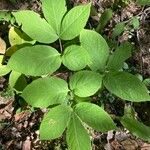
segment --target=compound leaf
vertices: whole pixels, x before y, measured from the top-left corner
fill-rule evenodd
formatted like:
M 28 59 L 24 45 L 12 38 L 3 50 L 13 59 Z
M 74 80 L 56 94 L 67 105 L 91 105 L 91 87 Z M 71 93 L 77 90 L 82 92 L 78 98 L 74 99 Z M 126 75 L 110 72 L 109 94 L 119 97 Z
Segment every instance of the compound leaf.
M 76 114 L 80 117 L 82 121 L 86 123 L 86 124 L 90 126 L 94 129 L 101 132 L 104 132 L 115 129 L 115 125 L 113 121 L 107 112 L 106 112 L 100 107 L 94 104 L 93 104 L 86 102 L 80 102 L 82 103 L 78 103 L 75 107 L 75 110 Z
M 39 14 L 36 13 L 32 11 L 28 10 L 21 10 L 23 11 L 14 12 L 13 15 L 14 15 L 16 20 L 19 25 L 22 25 L 22 30 L 29 36 L 34 40 L 37 40 L 38 42 L 47 43 L 51 43 L 57 40 L 58 38 L 57 34 L 56 33 L 52 27 L 46 22 L 46 20 L 40 17 Z
M 74 94 L 80 97 L 87 97 L 93 95 L 101 88 L 102 80 L 102 76 L 98 73 L 90 71 L 80 71 L 76 73 L 72 76 L 71 76 L 69 84 L 70 85 L 70 89 L 74 92 Z
M 150 97 L 148 93 L 148 91 L 145 85 L 135 76 L 129 73 L 123 72 L 111 72 L 107 74 L 104 79 L 104 82 L 103 82 L 105 86 L 109 91 L 122 99 L 134 102 L 149 101 L 150 101 Z
M 36 46 L 28 47 L 26 47 L 22 48 L 13 54 L 8 63 L 8 66 L 13 70 L 22 73 L 26 75 L 37 76 L 48 74 L 50 74 L 57 70 L 60 66 L 61 64 L 61 60 L 60 55 L 57 51 L 57 50 L 49 46 L 37 45 Z
M 62 79 L 56 77 L 52 77 L 50 78 L 41 78 L 34 81 L 26 87 L 23 91 L 22 96 L 25 100 L 28 103 L 32 106 L 35 107 L 39 107 L 44 108 L 54 104 L 59 104 L 64 102 L 67 96 L 68 91 L 68 86 L 66 82 Z
M 61 39 L 66 40 L 70 40 L 74 38 L 79 35 L 82 29 L 83 29 L 87 22 L 90 14 L 90 10 L 91 4 L 86 4 L 88 5 L 77 6 L 72 9 L 67 13 L 62 22 L 60 37 Z
M 80 35 L 80 38 L 81 46 L 83 46 L 88 53 L 90 57 L 91 61 L 91 64 L 90 62 L 89 67 L 93 70 L 97 70 L 104 71 L 105 66 L 109 55 L 109 48 L 105 40 L 101 35 L 94 31 L 88 30 L 83 30 Z
M 72 46 L 67 47 L 65 50 L 63 57 L 63 64 L 69 69 L 75 71 L 80 70 L 84 68 L 85 68 L 89 61 L 89 56 L 86 50 L 80 46 L 74 45 L 70 45 Z
M 83 126 L 81 122 L 77 116 L 75 115 L 77 114 L 73 114 L 71 119 L 67 128 L 66 134 L 67 144 L 69 149 L 72 150 L 92 150 L 91 145 L 90 138 L 86 130 Z
M 42 3 L 42 9 L 45 17 L 48 22 L 53 28 L 57 33 L 58 35 L 60 32 L 60 28 L 62 19 L 67 10 L 66 5 L 66 1 L 64 0 L 43 0 Z
M 59 105 L 51 109 L 50 110 L 47 114 L 45 114 L 41 124 L 40 127 L 40 139 L 43 140 L 49 140 L 57 138 L 61 136 L 67 126 L 70 119 L 71 114 L 71 110 L 69 106 L 63 105 Z

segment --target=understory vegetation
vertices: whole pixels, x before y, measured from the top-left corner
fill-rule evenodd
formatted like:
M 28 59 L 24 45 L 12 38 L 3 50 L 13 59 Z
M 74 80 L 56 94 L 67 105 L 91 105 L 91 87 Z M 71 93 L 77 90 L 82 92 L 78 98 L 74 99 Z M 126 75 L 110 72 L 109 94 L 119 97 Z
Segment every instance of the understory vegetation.
M 116 149 L 116 133 L 124 133 L 128 139 L 139 139 L 143 142 L 150 143 L 150 112 L 149 108 L 150 94 L 150 33 L 150 11 L 150 0 L 134 0 L 97 1 L 79 0 L 81 1 L 57 0 L 44 0 L 32 2 L 36 7 L 30 9 L 17 9 L 17 6 L 24 2 L 20 0 L 11 0 L 8 2 L 3 2 L 3 4 L 11 4 L 11 10 L 0 10 L 0 86 L 1 92 L 0 101 L 0 131 L 2 136 L 0 140 L 1 145 L 0 149 L 24 149 L 22 150 L 35 149 L 57 149 L 80 150 Z M 94 141 L 98 140 L 95 135 L 99 135 L 98 144 Z M 27 1 L 21 7 L 31 2 Z M 133 148 L 138 149 L 139 144 Z M 133 149 L 130 147 L 124 149 Z M 45 143 L 43 147 L 41 143 Z M 103 142 L 102 138 L 106 139 Z

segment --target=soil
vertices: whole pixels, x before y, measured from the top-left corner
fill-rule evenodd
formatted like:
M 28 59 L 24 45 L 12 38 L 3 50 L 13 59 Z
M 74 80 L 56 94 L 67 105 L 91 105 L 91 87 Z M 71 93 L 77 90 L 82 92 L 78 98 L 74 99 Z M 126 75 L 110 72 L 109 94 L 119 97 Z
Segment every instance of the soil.
M 1 0 L 0 3 L 0 10 L 16 11 L 17 10 L 33 10 L 37 12 L 40 12 L 41 10 L 41 4 L 39 0 L 15 0 L 14 2 L 11 0 Z

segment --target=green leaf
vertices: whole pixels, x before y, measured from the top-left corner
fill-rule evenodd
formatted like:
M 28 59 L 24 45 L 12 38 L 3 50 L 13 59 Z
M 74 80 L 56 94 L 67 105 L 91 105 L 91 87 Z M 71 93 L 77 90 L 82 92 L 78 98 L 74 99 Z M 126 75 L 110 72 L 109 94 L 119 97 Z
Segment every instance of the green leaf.
M 37 45 L 36 46 L 30 47 L 25 47 L 21 49 L 14 53 L 14 54 L 10 59 L 8 63 L 8 66 L 13 70 L 22 73 L 26 75 L 37 76 L 48 74 L 50 74 L 54 72 L 59 68 L 61 64 L 61 60 L 60 55 L 57 51 L 57 50 L 49 46 Z
M 68 91 L 68 87 L 67 82 L 59 78 L 55 77 L 50 77 L 52 78 L 41 78 L 34 81 L 26 87 L 23 91 L 22 96 L 25 100 L 28 103 L 32 106 L 35 107 L 39 107 L 44 108 L 54 104 L 57 104 L 64 103 L 65 99 L 66 101 L 67 94 L 69 90 Z
M 94 31 L 88 30 L 83 30 L 80 35 L 80 39 L 81 45 L 82 46 L 86 49 L 91 59 L 91 64 L 90 62 L 89 67 L 93 70 L 97 70 L 104 71 L 105 67 L 109 54 L 109 48 L 104 38 L 99 34 Z
M 3 61 L 4 55 L 0 55 L 0 67 L 2 65 Z
M 63 105 L 59 105 L 51 109 L 50 110 L 45 116 L 44 114 L 44 117 L 40 126 L 40 139 L 43 140 L 48 140 L 55 139 L 59 137 L 63 134 L 64 131 L 67 126 L 70 119 L 71 113 L 71 108 L 68 106 Z
M 89 56 L 86 50 L 80 46 L 74 45 L 70 45 L 72 46 L 67 47 L 65 50 L 64 54 L 62 58 L 63 58 L 63 64 L 70 70 L 76 71 L 85 68 L 89 61 Z
M 102 14 L 100 18 L 99 23 L 96 29 L 96 31 L 100 33 L 100 31 L 101 33 L 104 27 L 105 27 L 112 17 L 113 15 L 113 11 L 110 9 L 106 9 Z
M 121 23 L 116 24 L 112 34 L 113 39 L 114 38 L 118 36 L 122 33 L 123 33 L 123 32 L 125 28 L 125 22 L 119 22 Z
M 150 78 L 146 78 L 143 82 L 147 87 L 150 86 Z
M 17 72 L 13 71 L 10 73 L 9 80 L 9 84 L 12 89 L 15 85 L 18 79 L 21 75 L 22 74 Z
M 148 5 L 149 7 L 150 3 L 150 0 L 137 0 L 137 3 L 141 5 Z
M 0 10 L 0 21 L 7 21 L 8 22 L 12 20 L 12 18 L 11 13 L 7 10 Z
M 9 66 L 4 65 L 0 65 L 0 76 L 3 76 L 7 74 L 11 71 L 8 67 Z
M 145 85 L 135 76 L 131 74 L 124 72 L 111 72 L 107 74 L 104 79 L 104 84 L 105 86 L 109 91 L 122 99 L 134 102 L 150 101 L 150 97 L 148 93 L 148 91 Z
M 13 4 L 17 4 L 17 0 L 8 0 Z
M 10 57 L 11 56 L 17 51 L 22 48 L 24 47 L 31 46 L 33 45 L 29 43 L 22 43 L 24 44 L 16 45 L 12 46 L 7 49 L 5 55 Z
M 71 76 L 69 84 L 70 85 L 70 89 L 74 92 L 74 94 L 80 97 L 87 97 L 93 95 L 101 88 L 102 80 L 102 76 L 98 73 L 90 71 L 80 71 L 76 73 L 72 76 Z
M 42 3 L 42 9 L 45 17 L 48 22 L 55 30 L 59 36 L 60 33 L 60 28 L 62 19 L 67 10 L 66 5 L 66 1 L 64 0 L 43 0 Z
M 45 19 L 41 18 L 38 14 L 32 11 L 28 10 L 21 10 L 23 11 L 15 12 L 12 14 L 15 16 L 16 20 L 19 25 L 22 25 L 22 30 L 29 36 L 33 39 L 38 41 L 39 42 L 46 43 L 50 43 L 55 42 L 58 38 L 58 37 L 55 32 L 53 28 L 47 23 Z
M 70 150 L 92 150 L 90 139 L 90 138 L 86 130 L 83 126 L 81 122 L 78 117 L 74 114 L 73 114 L 71 119 L 67 128 L 66 135 L 67 142 L 68 148 Z
M 141 81 L 143 81 L 143 76 L 140 74 L 135 74 L 136 77 Z
M 77 115 L 81 118 L 81 120 L 94 129 L 101 132 L 104 132 L 115 129 L 116 127 L 113 121 L 107 112 L 105 112 L 102 108 L 97 105 L 86 102 L 80 102 L 82 103 L 78 103 L 75 107 L 75 111 Z
M 31 39 L 30 37 L 23 32 L 22 32 L 18 29 L 19 28 L 11 27 L 9 31 L 9 41 L 11 45 L 11 46 L 18 45 L 25 43 L 28 43 L 35 44 L 36 41 Z
M 62 22 L 60 37 L 61 39 L 66 40 L 70 40 L 74 38 L 79 35 L 81 31 L 85 26 L 88 20 L 90 14 L 90 10 L 91 4 L 86 4 L 88 5 L 77 6 L 72 9 L 67 13 Z
M 12 71 L 9 77 L 9 83 L 10 87 L 16 89 L 17 91 L 21 91 L 27 86 L 27 82 L 25 76 L 20 73 L 13 71 Z
M 138 17 L 136 16 L 137 17 L 133 17 L 131 21 L 132 25 L 133 25 L 134 29 L 138 29 L 140 25 L 140 23 Z
M 108 70 L 120 70 L 123 66 L 124 65 L 124 61 L 130 57 L 131 57 L 131 55 L 132 45 L 130 43 L 126 42 L 126 43 L 121 44 L 110 57 L 108 62 L 107 65 Z
M 122 125 L 130 131 L 133 135 L 138 137 L 142 139 L 150 141 L 150 127 L 147 126 L 137 120 L 132 117 L 127 116 L 123 116 L 121 120 Z

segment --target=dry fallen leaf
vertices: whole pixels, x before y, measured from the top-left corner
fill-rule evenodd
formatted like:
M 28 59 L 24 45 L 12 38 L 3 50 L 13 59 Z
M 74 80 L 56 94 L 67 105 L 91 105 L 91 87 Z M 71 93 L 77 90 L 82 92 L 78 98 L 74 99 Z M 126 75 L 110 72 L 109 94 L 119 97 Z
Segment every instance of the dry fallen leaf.
M 123 149 L 123 146 L 116 140 L 115 140 L 110 143 L 110 144 L 113 150 L 119 150 Z
M 137 150 L 138 148 L 138 144 L 135 140 L 129 139 L 126 140 L 121 142 L 122 146 L 123 144 L 124 149 L 129 150 Z
M 31 142 L 28 138 L 27 140 L 23 142 L 22 150 L 31 150 Z
M 1 38 L 0 39 L 0 54 L 5 54 L 6 49 L 6 45 L 5 41 Z
M 150 150 L 150 144 L 146 143 L 145 142 L 141 148 L 141 150 Z
M 14 115 L 15 122 L 20 121 L 26 120 L 25 119 L 28 115 L 29 117 L 30 112 L 24 111 L 25 112 L 18 113 Z

